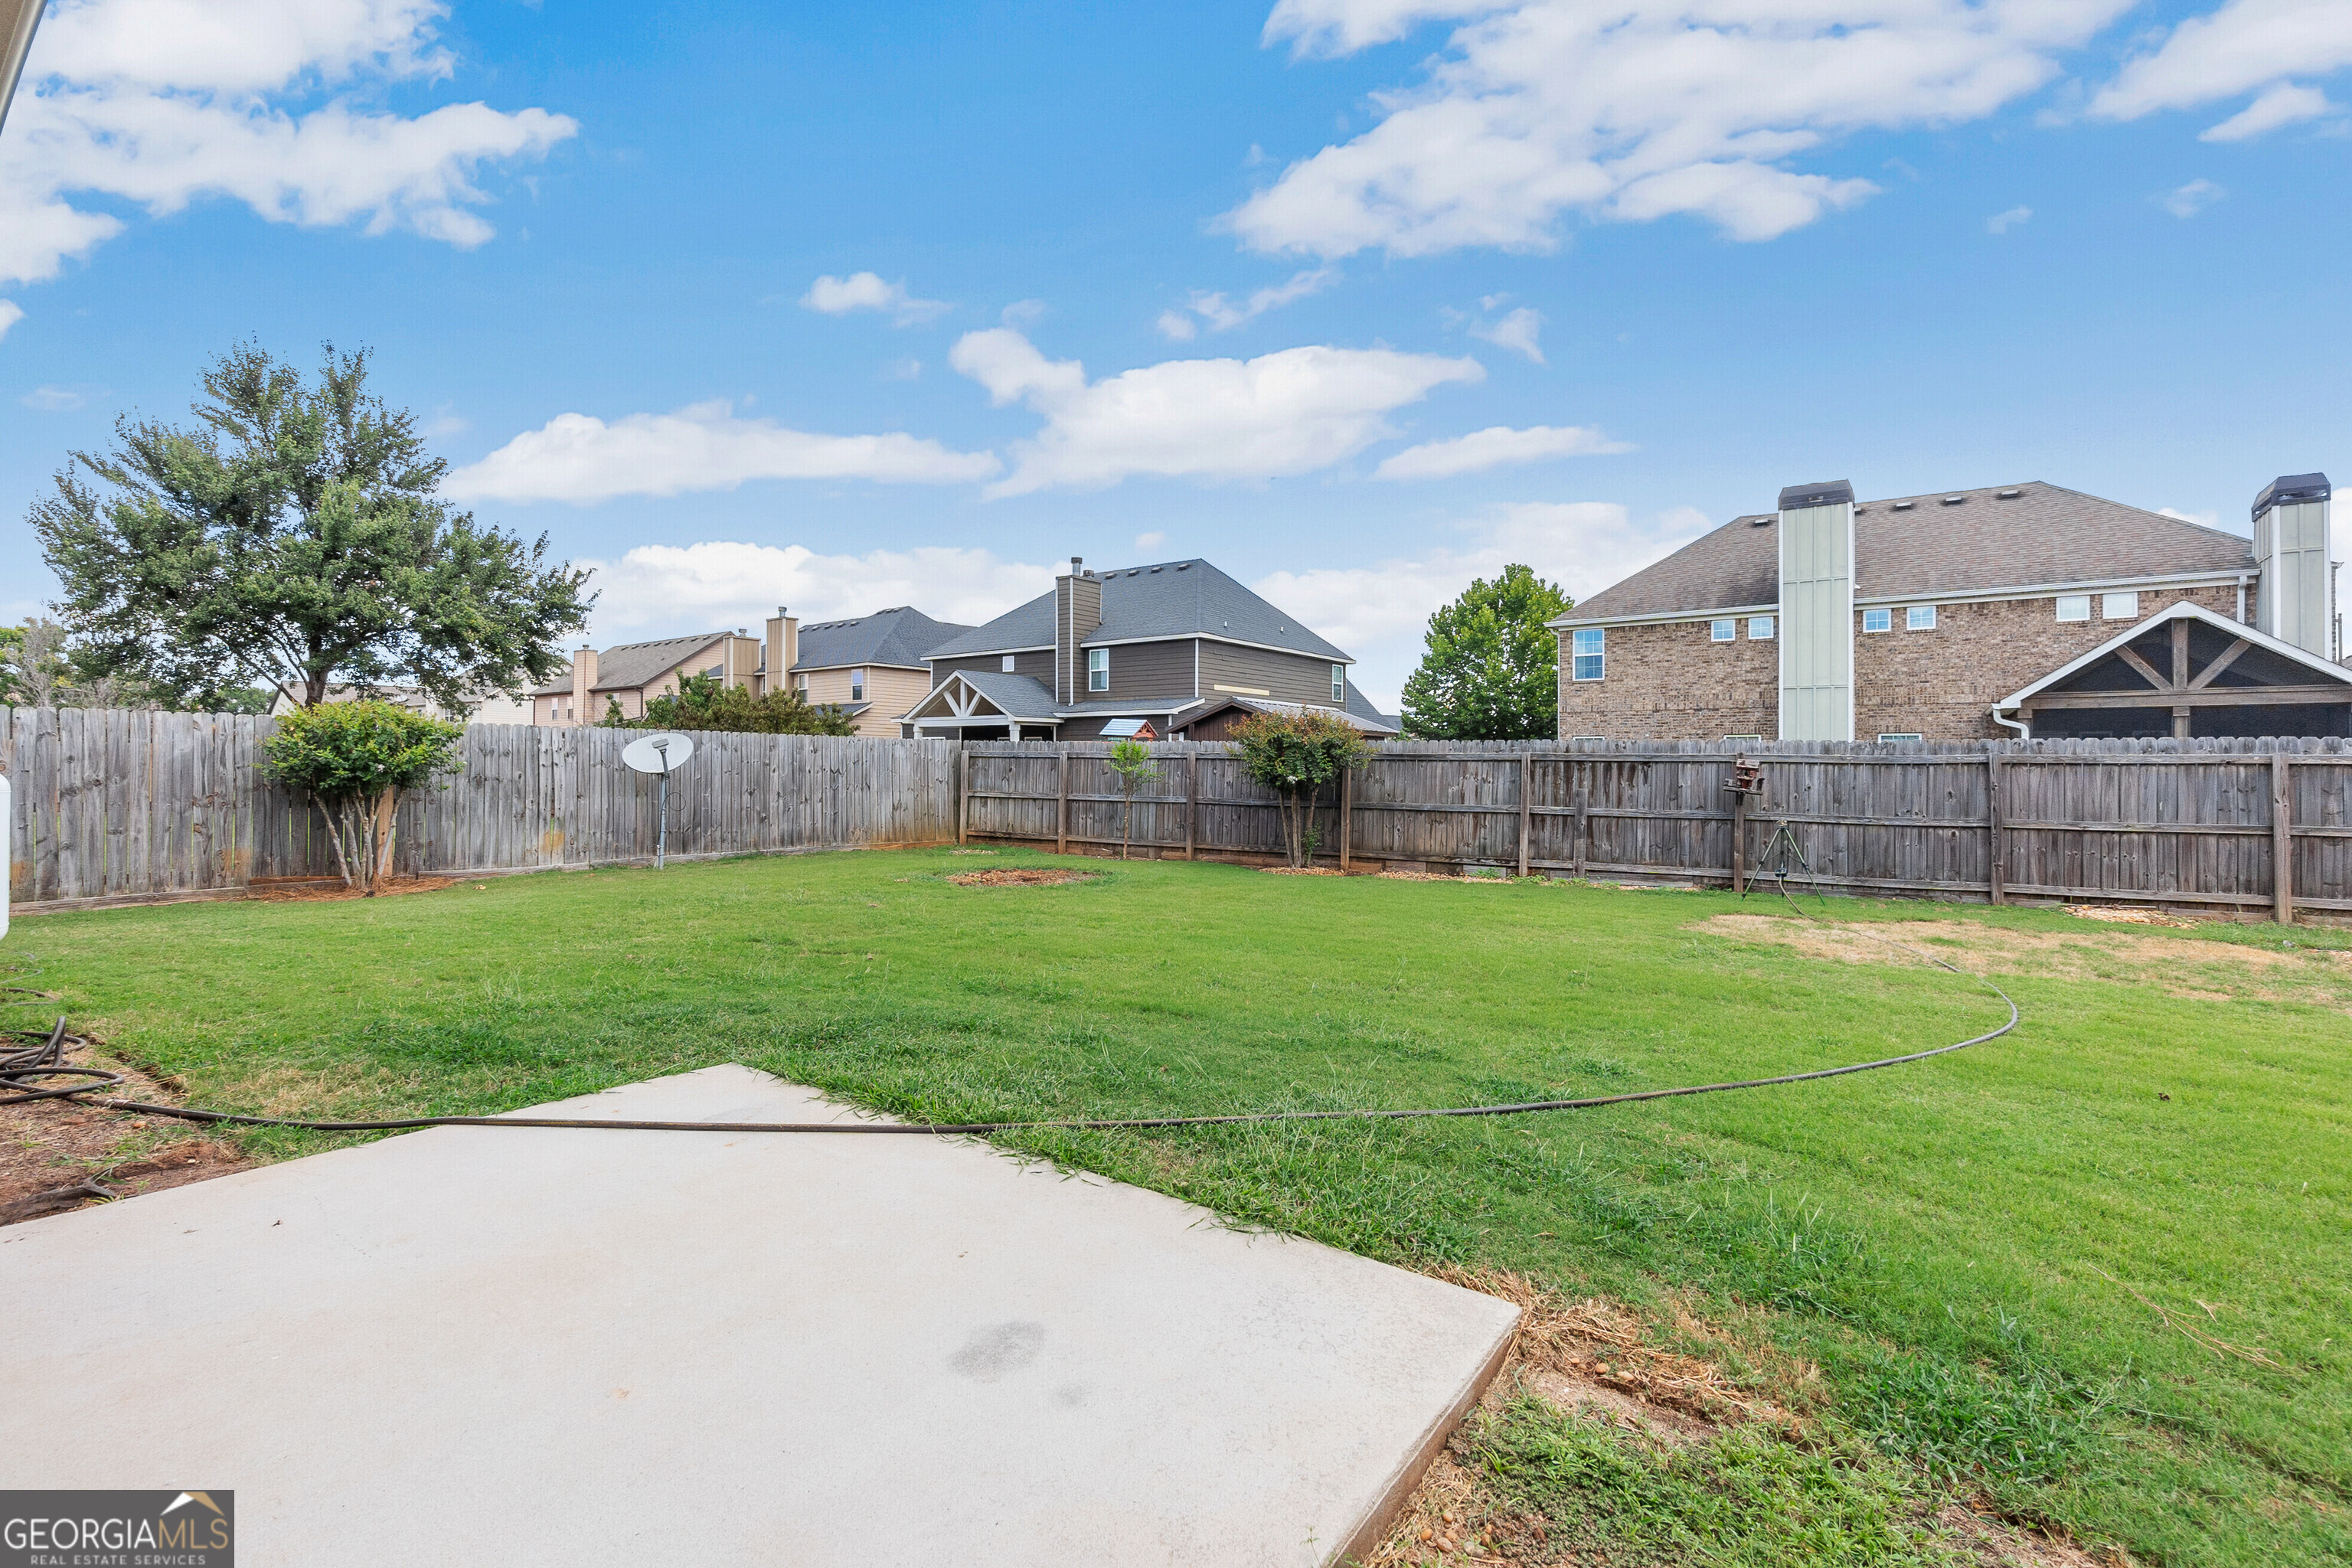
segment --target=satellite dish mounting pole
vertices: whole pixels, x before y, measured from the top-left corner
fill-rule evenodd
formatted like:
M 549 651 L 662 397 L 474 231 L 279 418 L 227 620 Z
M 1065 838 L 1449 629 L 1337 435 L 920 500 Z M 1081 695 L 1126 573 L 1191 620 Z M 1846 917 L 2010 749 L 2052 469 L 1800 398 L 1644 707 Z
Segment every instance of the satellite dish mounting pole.
M 653 748 L 660 753 L 664 766 L 659 777 L 657 820 L 656 870 L 664 869 L 666 862 L 666 840 L 668 746 L 665 740 L 656 740 Z

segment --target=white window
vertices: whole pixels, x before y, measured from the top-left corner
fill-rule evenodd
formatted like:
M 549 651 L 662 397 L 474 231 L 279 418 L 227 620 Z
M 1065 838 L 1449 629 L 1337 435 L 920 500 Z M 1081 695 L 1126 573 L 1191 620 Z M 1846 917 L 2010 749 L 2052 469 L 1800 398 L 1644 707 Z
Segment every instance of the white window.
M 1573 629 L 1571 636 L 1571 679 L 1577 681 L 1601 680 L 1605 672 L 1605 628 L 1589 627 Z
M 1720 618 L 1710 621 L 1710 642 L 1726 643 L 1735 641 L 1737 637 L 1737 618 Z
M 2060 595 L 2055 599 L 2056 619 L 2060 622 L 2088 622 L 2091 617 L 2091 598 L 2089 595 Z
M 862 668 L 853 668 L 850 677 L 850 700 L 858 701 L 864 700 L 866 682 L 866 671 Z
M 810 679 L 806 673 L 802 673 L 797 678 L 797 689 L 804 697 L 810 689 Z
M 1882 633 L 1891 631 L 1891 610 L 1880 608 L 1876 609 L 1865 609 L 1863 614 L 1863 629 L 1864 633 Z
M 1002 657 L 1002 672 L 1006 673 L 1014 673 L 1016 667 L 1016 658 L 1014 655 L 1007 654 Z
M 1346 699 L 1346 669 L 1344 665 L 1335 664 L 1331 666 L 1332 701 L 1336 704 L 1344 705 Z
M 1936 629 L 1937 622 L 1937 613 L 1935 605 L 1908 606 L 1906 610 L 1906 630 L 1916 631 Z
M 2137 592 L 2107 593 L 2102 596 L 2101 615 L 2104 620 L 2128 621 L 2138 617 Z
M 1726 735 L 1722 738 L 1726 743 L 1735 744 L 1743 743 L 1761 743 L 1763 738 L 1759 732 L 1756 733 Z
M 1109 651 L 1106 648 L 1087 649 L 1087 690 L 1094 692 L 1107 692 L 1109 689 Z
M 1916 742 L 1923 739 L 1922 734 L 1916 732 L 1881 732 L 1876 736 L 1879 742 Z
M 1772 640 L 1776 634 L 1776 618 L 1768 615 L 1749 617 L 1748 634 L 1750 640 Z

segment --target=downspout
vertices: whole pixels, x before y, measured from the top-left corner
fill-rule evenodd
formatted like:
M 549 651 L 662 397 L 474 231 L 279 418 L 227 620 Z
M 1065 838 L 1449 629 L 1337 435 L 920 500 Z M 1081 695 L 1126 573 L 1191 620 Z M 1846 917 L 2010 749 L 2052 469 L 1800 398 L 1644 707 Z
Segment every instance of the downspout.
M 1994 722 L 2015 731 L 2020 742 L 2028 742 L 2032 739 L 2029 721 L 2003 718 L 2000 706 L 1996 703 L 1990 710 L 1991 717 Z
M 2246 624 L 2246 601 L 2249 574 L 2242 572 L 2238 576 L 2236 590 L 2236 621 L 2242 625 Z

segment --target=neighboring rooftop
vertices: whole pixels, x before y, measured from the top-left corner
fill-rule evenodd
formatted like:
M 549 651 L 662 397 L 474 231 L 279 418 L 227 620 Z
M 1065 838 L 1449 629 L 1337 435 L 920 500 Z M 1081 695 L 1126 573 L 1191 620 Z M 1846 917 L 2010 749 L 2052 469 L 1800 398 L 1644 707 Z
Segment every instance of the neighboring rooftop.
M 1279 648 L 1345 664 L 1352 658 L 1207 562 L 1197 559 L 1097 572 L 1102 589 L 1102 624 L 1081 640 L 1081 647 L 1198 635 Z M 1050 591 L 997 618 L 926 650 L 930 658 L 951 658 L 1023 648 L 1052 647 L 1054 641 L 1054 594 Z
M 734 633 L 722 630 L 641 643 L 618 645 L 599 651 L 595 691 L 635 689 L 645 686 L 677 664 Z M 530 695 L 559 695 L 572 690 L 568 661 L 563 678 L 532 688 Z
M 2021 484 L 1864 501 L 1855 504 L 1855 594 L 1861 597 L 1939 595 L 2018 586 L 2254 570 L 2249 539 L 2229 532 L 2034 480 Z M 1776 513 L 1739 517 L 1643 570 L 1576 605 L 1563 619 L 1584 621 L 1773 604 L 1779 597 Z
M 803 624 L 799 626 L 796 670 L 865 666 L 922 668 L 925 654 L 940 643 L 975 630 L 972 626 L 933 619 L 904 605 L 853 618 Z

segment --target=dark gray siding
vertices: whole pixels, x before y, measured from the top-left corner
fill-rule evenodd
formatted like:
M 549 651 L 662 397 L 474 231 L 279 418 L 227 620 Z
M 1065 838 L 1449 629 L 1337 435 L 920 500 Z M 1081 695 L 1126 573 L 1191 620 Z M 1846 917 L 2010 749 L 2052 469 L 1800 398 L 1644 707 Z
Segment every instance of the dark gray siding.
M 1108 648 L 1110 685 L 1107 692 L 1087 689 L 1082 664 L 1078 697 L 1081 701 L 1150 701 L 1178 698 L 1189 700 L 1193 694 L 1193 638 L 1118 645 Z
M 1201 644 L 1201 697 L 1211 700 L 1223 694 L 1215 690 L 1218 685 L 1243 688 L 1245 695 L 1262 691 L 1275 700 L 1332 705 L 1331 661 L 1256 648 L 1242 647 L 1204 639 Z
M 980 672 L 997 672 L 1003 669 L 1003 654 L 992 654 L 979 657 L 938 660 L 931 664 L 931 683 L 934 689 L 950 675 L 959 671 Z M 1014 674 L 1033 678 L 1051 690 L 1053 681 L 1053 657 L 1050 649 L 1016 653 Z

